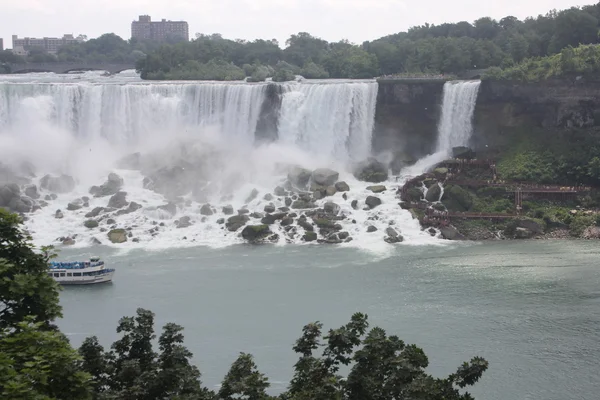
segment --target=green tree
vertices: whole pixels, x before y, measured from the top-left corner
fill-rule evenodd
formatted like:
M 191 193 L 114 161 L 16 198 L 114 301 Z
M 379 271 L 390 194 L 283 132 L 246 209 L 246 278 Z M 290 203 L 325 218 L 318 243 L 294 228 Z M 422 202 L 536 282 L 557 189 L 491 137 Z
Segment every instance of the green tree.
M 14 329 L 6 329 L 0 330 L 0 397 L 13 400 L 45 399 L 50 400 L 83 400 L 91 398 L 91 376 L 81 369 L 81 361 L 77 353 L 69 344 L 67 339 L 59 332 L 52 330 L 46 330 L 43 322 L 35 322 L 34 317 L 28 316 L 24 321 L 17 323 Z
M 237 360 L 233 363 L 229 371 L 225 377 L 218 393 L 218 398 L 222 400 L 244 399 L 249 400 L 266 400 L 272 398 L 267 395 L 266 390 L 270 385 L 267 378 L 263 374 L 259 372 L 252 356 L 248 354 L 241 353 Z
M 16 329 L 17 325 L 29 316 L 33 317 L 35 322 L 40 322 L 48 326 L 56 318 L 61 316 L 61 309 L 59 302 L 58 286 L 54 280 L 48 276 L 48 268 L 49 254 L 37 254 L 33 249 L 30 237 L 24 233 L 20 227 L 21 221 L 19 216 L 0 207 L 0 329 Z
M 52 248 L 42 248 L 42 254 L 36 253 L 31 243 L 31 239 L 20 227 L 21 221 L 19 216 L 0 208 L 0 397 L 14 400 L 49 399 L 82 400 L 90 397 L 90 376 L 82 371 L 80 360 L 77 354 L 70 346 L 67 340 L 52 324 L 53 320 L 62 314 L 58 299 L 58 287 L 54 280 L 48 276 L 48 260 L 53 257 Z
M 342 41 L 331 45 L 331 50 L 323 62 L 323 65 L 329 74 L 331 78 L 349 78 L 356 79 L 373 78 L 379 74 L 379 69 L 377 59 L 374 55 L 367 52 L 360 47 L 352 44 L 346 41 Z
M 183 327 L 170 323 L 165 325 L 159 340 L 159 353 L 154 352 L 152 343 L 155 338 L 154 329 L 154 314 L 148 310 L 138 309 L 136 317 L 125 317 L 120 320 L 116 331 L 123 336 L 112 344 L 111 352 L 106 353 L 95 337 L 86 339 L 79 350 L 83 360 L 83 369 L 93 376 L 95 399 L 128 399 L 135 400 L 174 399 L 209 400 L 214 394 L 201 386 L 200 371 L 188 361 L 193 356 L 183 345 Z

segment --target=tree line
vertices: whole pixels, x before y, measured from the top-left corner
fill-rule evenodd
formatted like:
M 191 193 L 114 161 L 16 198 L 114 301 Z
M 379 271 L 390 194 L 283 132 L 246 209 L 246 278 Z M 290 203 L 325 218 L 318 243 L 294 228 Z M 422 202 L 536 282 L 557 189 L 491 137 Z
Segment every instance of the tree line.
M 281 50 L 276 40 L 260 40 L 250 41 L 225 39 L 220 34 L 198 35 L 192 42 L 163 46 L 137 61 L 137 69 L 144 79 L 205 79 L 208 71 L 214 71 L 215 66 L 229 64 L 227 76 L 250 76 L 252 81 L 261 81 L 271 76 L 276 81 L 292 80 L 298 74 L 308 79 L 331 78 L 370 78 L 382 75 L 405 74 L 458 74 L 470 69 L 485 69 L 492 67 L 510 69 L 528 60 L 558 54 L 566 47 L 599 43 L 600 15 L 600 3 L 593 5 L 559 11 L 553 10 L 543 15 L 522 20 L 510 15 L 497 21 L 486 16 L 475 21 L 417 26 L 402 32 L 358 45 L 343 41 L 331 43 L 305 32 L 292 35 Z M 211 73 L 210 79 L 221 79 L 225 74 Z
M 458 74 L 466 70 L 494 67 L 509 69 L 525 61 L 558 54 L 566 47 L 600 43 L 600 2 L 594 5 L 575 7 L 560 11 L 553 10 L 545 14 L 523 20 L 510 16 L 497 20 L 488 17 L 480 18 L 473 22 L 444 23 L 439 25 L 427 24 L 410 28 L 407 32 L 402 32 L 358 45 L 346 41 L 330 42 L 303 32 L 290 36 L 283 50 L 276 40 L 233 40 L 224 38 L 219 34 L 198 34 L 189 43 L 173 37 L 164 43 L 134 40 L 126 41 L 113 34 L 105 34 L 96 39 L 63 47 L 56 56 L 44 53 L 41 49 L 31 49 L 26 61 L 38 62 L 43 61 L 136 62 L 136 68 L 144 79 L 239 80 L 249 76 L 251 81 L 263 81 L 271 76 L 276 81 L 292 80 L 297 74 L 309 79 L 342 78 L 358 79 L 397 74 Z M 15 56 L 6 51 L 0 53 L 0 63 L 15 62 Z
M 55 256 L 51 248 L 34 249 L 30 238 L 22 231 L 20 217 L 0 208 L 0 398 L 15 400 L 228 400 L 238 399 L 259 400 L 389 400 L 396 399 L 469 400 L 474 398 L 463 389 L 476 383 L 488 366 L 487 360 L 477 357 L 459 366 L 456 372 L 444 378 L 437 378 L 425 373 L 429 360 L 421 348 L 409 344 L 377 327 L 370 329 L 367 316 L 357 312 L 346 325 L 324 332 L 320 322 L 307 324 L 292 349 L 299 355 L 286 392 L 276 396 L 268 395 L 269 381 L 259 370 L 250 354 L 242 353 L 233 363 L 217 392 L 202 385 L 200 370 L 191 363 L 192 354 L 184 345 L 183 327 L 169 322 L 163 328 L 155 348 L 154 314 L 150 310 L 138 309 L 135 316 L 122 318 L 116 327 L 120 337 L 106 350 L 95 337 L 87 338 L 79 349 L 74 349 L 66 337 L 54 324 L 55 319 L 62 316 L 59 301 L 59 287 L 48 274 L 48 261 Z M 348 367 L 349 373 L 344 378 L 340 372 L 341 367 Z

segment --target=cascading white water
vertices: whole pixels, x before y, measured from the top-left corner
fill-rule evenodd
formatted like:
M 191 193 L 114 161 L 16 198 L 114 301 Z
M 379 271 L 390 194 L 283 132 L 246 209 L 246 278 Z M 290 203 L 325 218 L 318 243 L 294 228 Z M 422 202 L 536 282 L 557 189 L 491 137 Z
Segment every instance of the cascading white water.
M 18 118 L 33 119 L 62 130 L 79 139 L 104 139 L 114 145 L 137 145 L 151 137 L 171 134 L 184 131 L 190 133 L 211 127 L 230 140 L 252 145 L 266 90 L 266 84 L 220 84 L 222 83 L 183 84 L 60 84 L 0 83 L 0 134 L 18 123 Z M 363 159 L 369 155 L 374 120 L 377 86 L 376 82 L 350 82 L 346 83 L 298 84 L 285 84 L 278 124 L 279 143 L 297 146 L 304 150 L 343 161 Z M 32 102 L 38 103 L 38 111 Z
M 50 205 L 33 213 L 26 225 L 40 244 L 54 243 L 57 236 L 77 235 L 77 245 L 86 245 L 93 236 L 106 244 L 106 235 L 83 227 L 84 216 L 95 207 L 106 207 L 108 198 L 89 198 L 89 208 L 67 212 L 57 225 L 56 209 L 66 210 L 69 201 L 89 195 L 90 186 L 104 183 L 108 172 L 114 171 L 123 177 L 127 200 L 139 203 L 143 209 L 116 217 L 119 226 L 132 227 L 132 234 L 144 247 L 157 248 L 202 244 L 220 246 L 241 242 L 240 231 L 228 232 L 221 221 L 230 217 L 221 210 L 225 205 L 262 212 L 270 202 L 277 208 L 290 205 L 287 198 L 273 195 L 275 187 L 286 183 L 287 166 L 298 165 L 311 169 L 330 166 L 340 172 L 339 178 L 350 185 L 351 191 L 314 201 L 320 208 L 328 201 L 334 201 L 349 218 L 340 222 L 353 239 L 352 245 L 375 250 L 388 246 L 383 240 L 389 227 L 394 225 L 409 244 L 434 241 L 407 212 L 398 209 L 395 191 L 391 183 L 388 191 L 378 194 L 383 204 L 372 210 L 364 206 L 366 198 L 372 194 L 367 183 L 357 181 L 346 167 L 349 162 L 360 161 L 370 155 L 378 84 L 370 81 L 287 83 L 274 91 L 266 84 L 224 83 L 146 83 L 123 77 L 87 79 L 68 78 L 60 82 L 47 78 L 27 82 L 16 76 L 9 82 L 0 83 L 0 161 L 5 164 L 27 161 L 35 165 L 38 175 L 32 182 L 38 184 L 45 173 L 68 173 L 80 183 L 74 191 L 49 201 Z M 158 193 L 143 186 L 143 178 L 164 166 L 189 166 L 192 176 L 171 182 L 186 185 L 175 195 Z M 119 157 L 139 151 L 144 157 L 144 170 L 115 169 Z M 283 242 L 301 243 L 304 229 L 296 225 L 297 233 L 289 234 L 286 227 L 275 224 L 270 226 Z M 175 198 L 179 199 L 175 216 L 156 208 Z M 183 216 L 191 217 L 192 226 L 184 230 L 176 229 L 174 221 Z M 207 202 L 213 206 L 213 215 L 201 216 L 198 209 Z M 158 237 L 151 233 L 157 219 L 166 221 Z M 262 217 L 253 216 L 249 223 L 260 223 Z M 378 233 L 367 233 L 367 227 L 376 226 Z M 358 210 L 352 206 L 354 199 L 359 202 Z M 128 241 L 127 246 L 138 246 Z
M 36 99 L 45 103 L 50 112 L 45 115 L 47 124 L 62 129 L 79 138 L 103 138 L 114 144 L 136 144 L 154 134 L 167 135 L 178 130 L 199 129 L 213 125 L 223 134 L 238 140 L 252 139 L 264 97 L 265 85 L 223 84 L 126 84 L 122 85 L 106 84 L 97 85 L 85 84 L 53 84 L 5 83 L 0 85 L 0 132 L 9 129 L 27 102 Z
M 402 171 L 403 178 L 419 175 L 427 171 L 434 166 L 450 156 L 453 147 L 462 146 L 467 146 L 473 131 L 472 122 L 479 88 L 481 81 L 449 81 L 444 84 L 441 116 L 438 125 L 438 135 L 436 147 L 434 153 L 422 158 L 415 164 Z
M 443 91 L 443 99 L 441 116 L 438 128 L 438 140 L 436 152 L 440 152 L 449 153 L 454 146 L 467 146 L 472 134 L 472 121 L 478 93 L 481 81 L 450 81 L 445 83 Z
M 298 146 L 311 153 L 323 155 L 346 161 L 359 161 L 370 155 L 378 84 L 374 82 L 352 82 L 339 84 L 291 84 L 285 86 L 279 121 L 279 142 Z

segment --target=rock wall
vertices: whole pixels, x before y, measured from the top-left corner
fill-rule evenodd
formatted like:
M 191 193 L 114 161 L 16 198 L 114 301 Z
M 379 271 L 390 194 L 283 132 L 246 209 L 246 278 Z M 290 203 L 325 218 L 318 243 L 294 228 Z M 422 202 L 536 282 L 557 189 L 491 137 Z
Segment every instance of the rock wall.
M 417 157 L 428 154 L 434 148 L 437 137 L 437 128 L 440 112 L 444 81 L 404 80 L 406 81 L 379 81 L 373 141 L 373 148 L 376 153 L 388 150 L 401 150 L 406 151 Z
M 480 87 L 474 118 L 474 131 L 471 145 L 478 150 L 506 146 L 516 132 L 542 131 L 555 135 L 569 135 L 576 131 L 600 136 L 600 82 L 590 82 L 583 79 L 576 80 L 547 81 L 539 83 L 529 83 L 505 81 L 483 81 Z M 444 81 L 406 81 L 383 81 L 379 83 L 373 143 L 374 151 L 399 150 L 408 151 L 416 157 L 431 153 L 435 146 L 443 92 Z
M 515 133 L 523 134 L 542 131 L 549 135 L 569 137 L 576 133 L 600 134 L 600 83 L 581 80 L 563 80 L 561 81 L 547 81 L 539 83 L 528 83 L 504 81 L 483 81 L 480 89 L 474 117 L 474 134 L 472 140 L 473 147 L 480 149 L 486 146 L 493 147 L 506 147 Z

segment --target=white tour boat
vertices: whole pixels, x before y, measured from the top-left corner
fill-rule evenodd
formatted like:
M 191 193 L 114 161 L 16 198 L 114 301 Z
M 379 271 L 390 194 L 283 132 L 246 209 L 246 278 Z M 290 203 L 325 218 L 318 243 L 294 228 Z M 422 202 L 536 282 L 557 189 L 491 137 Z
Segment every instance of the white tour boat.
M 79 262 L 50 262 L 48 274 L 56 281 L 63 285 L 83 285 L 100 283 L 113 281 L 111 280 L 116 269 L 111 269 L 105 268 L 104 262 L 97 257 L 92 257 L 89 261 Z

